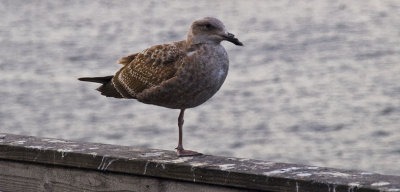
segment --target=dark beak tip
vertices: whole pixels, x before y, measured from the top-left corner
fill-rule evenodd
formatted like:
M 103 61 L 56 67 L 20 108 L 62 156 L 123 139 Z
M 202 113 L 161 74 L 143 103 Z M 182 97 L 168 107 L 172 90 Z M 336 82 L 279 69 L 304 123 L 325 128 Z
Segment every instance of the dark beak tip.
M 228 35 L 224 35 L 225 40 L 226 40 L 238 46 L 243 46 L 243 43 L 241 42 L 236 38 L 235 39 L 235 35 L 231 33 L 226 34 Z
M 236 45 L 239 46 L 244 46 L 242 42 L 241 42 L 236 38 L 234 38 L 231 42 Z

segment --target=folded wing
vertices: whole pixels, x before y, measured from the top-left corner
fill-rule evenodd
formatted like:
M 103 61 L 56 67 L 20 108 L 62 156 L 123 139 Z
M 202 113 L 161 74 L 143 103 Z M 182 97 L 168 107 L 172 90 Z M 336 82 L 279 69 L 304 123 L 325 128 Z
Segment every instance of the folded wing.
M 165 44 L 161 45 L 157 45 L 145 50 L 140 53 L 130 55 L 123 58 L 118 62 L 124 65 L 115 75 L 112 82 L 117 91 L 125 98 L 135 98 L 137 94 L 146 89 L 160 85 L 162 82 L 174 77 L 179 67 L 179 61 L 185 55 L 183 51 L 178 48 L 175 44 Z

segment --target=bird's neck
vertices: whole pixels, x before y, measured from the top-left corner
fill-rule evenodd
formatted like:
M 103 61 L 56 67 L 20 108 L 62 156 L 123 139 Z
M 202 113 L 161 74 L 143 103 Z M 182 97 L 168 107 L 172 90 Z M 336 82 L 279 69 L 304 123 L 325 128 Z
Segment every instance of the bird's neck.
M 193 35 L 193 34 L 190 30 L 187 36 L 187 40 L 186 40 L 189 47 L 201 44 L 210 44 L 219 45 L 220 43 L 220 41 L 216 41 L 212 39 L 207 38 L 206 36 L 200 35 Z

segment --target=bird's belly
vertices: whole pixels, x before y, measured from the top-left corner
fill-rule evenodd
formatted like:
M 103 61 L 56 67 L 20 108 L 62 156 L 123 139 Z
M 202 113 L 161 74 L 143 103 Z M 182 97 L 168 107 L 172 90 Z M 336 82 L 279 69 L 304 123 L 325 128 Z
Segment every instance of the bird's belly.
M 228 65 L 223 65 L 216 68 L 205 68 L 208 70 L 185 71 L 175 79 L 159 87 L 155 87 L 154 90 L 149 89 L 140 94 L 137 99 L 142 102 L 149 104 L 152 104 L 176 109 L 191 108 L 195 107 L 203 103 L 209 99 L 219 90 L 223 83 L 226 77 L 228 69 Z

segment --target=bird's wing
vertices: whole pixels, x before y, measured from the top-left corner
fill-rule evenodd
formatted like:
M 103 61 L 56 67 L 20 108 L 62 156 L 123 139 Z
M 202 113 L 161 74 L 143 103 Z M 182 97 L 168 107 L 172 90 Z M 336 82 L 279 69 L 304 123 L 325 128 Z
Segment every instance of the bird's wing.
M 169 79 L 173 77 L 177 71 L 178 67 L 179 60 L 185 55 L 183 51 L 173 44 L 164 44 L 162 45 L 157 45 L 145 50 L 142 52 L 135 55 L 133 60 L 118 71 L 112 81 L 115 87 L 124 97 L 129 98 L 135 98 L 137 94 L 141 92 L 146 89 L 159 85 L 164 81 Z

